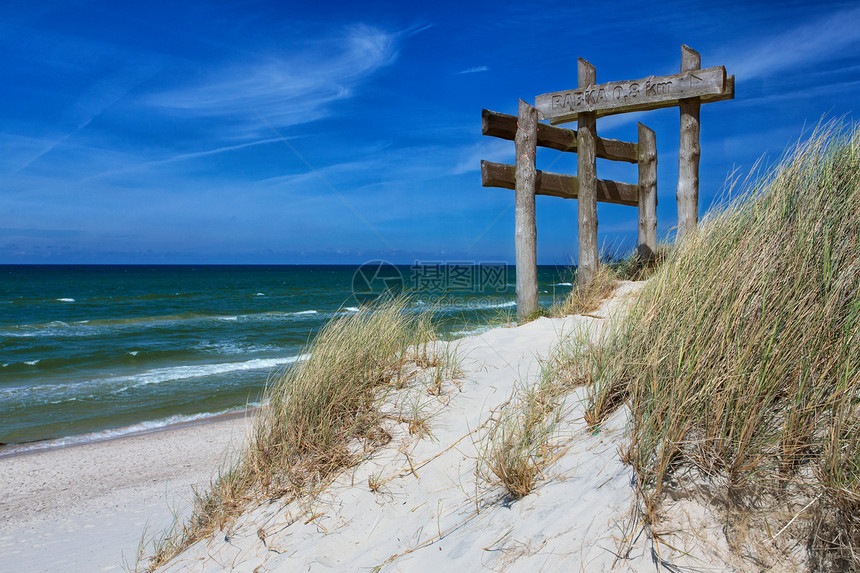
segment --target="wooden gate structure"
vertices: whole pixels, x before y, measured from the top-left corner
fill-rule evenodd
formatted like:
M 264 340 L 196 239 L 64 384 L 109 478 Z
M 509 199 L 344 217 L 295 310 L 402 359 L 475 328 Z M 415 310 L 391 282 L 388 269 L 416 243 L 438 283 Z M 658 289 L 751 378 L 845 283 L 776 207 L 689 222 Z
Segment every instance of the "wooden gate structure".
M 734 76 L 727 76 L 724 66 L 701 69 L 701 55 L 683 44 L 680 74 L 596 85 L 595 67 L 581 57 L 578 61 L 578 88 L 538 95 L 534 107 L 520 99 L 518 117 L 482 111 L 482 134 L 516 141 L 516 166 L 482 162 L 482 186 L 516 189 L 516 257 L 518 318 L 527 317 L 537 309 L 535 194 L 578 199 L 578 280 L 584 284 L 594 276 L 598 262 L 596 202 L 603 201 L 639 207 L 638 249 L 641 256 L 650 257 L 656 249 L 656 148 L 654 132 L 640 123 L 638 144 L 599 138 L 596 133 L 596 118 L 609 115 L 671 107 L 680 107 L 679 175 L 676 196 L 678 207 L 678 239 L 694 230 L 698 222 L 699 112 L 701 103 L 734 99 Z M 536 171 L 536 146 L 577 153 L 577 177 Z M 639 164 L 638 185 L 596 179 L 596 161 L 597 157 Z M 559 123 L 578 121 L 577 131 L 553 127 Z M 537 123 L 548 119 L 551 125 Z
M 481 162 L 482 186 L 515 189 L 516 269 L 517 315 L 521 320 L 538 309 L 536 243 L 535 195 L 544 195 L 572 199 L 578 199 L 582 184 L 579 177 L 536 170 L 536 146 L 545 147 L 567 152 L 582 153 L 576 131 L 537 122 L 537 110 L 526 102 L 519 100 L 519 115 L 515 116 L 482 110 L 482 134 L 516 141 L 516 165 Z M 607 180 L 594 180 L 597 201 L 639 207 L 638 249 L 643 256 L 648 257 L 656 250 L 656 170 L 657 164 L 656 139 L 653 131 L 640 123 L 638 144 L 610 139 L 595 138 L 592 153 L 598 158 L 639 164 L 639 180 L 637 185 Z

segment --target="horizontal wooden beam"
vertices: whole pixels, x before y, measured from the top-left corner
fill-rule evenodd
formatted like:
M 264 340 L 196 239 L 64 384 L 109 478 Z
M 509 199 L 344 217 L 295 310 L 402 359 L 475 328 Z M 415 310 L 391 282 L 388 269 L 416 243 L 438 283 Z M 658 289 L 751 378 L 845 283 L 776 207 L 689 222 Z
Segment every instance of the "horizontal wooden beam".
M 538 170 L 536 174 L 536 194 L 571 199 L 576 199 L 578 195 L 578 177 L 554 173 L 545 172 Z M 614 181 L 597 179 L 597 201 L 602 202 L 638 207 L 638 186 Z M 516 166 L 491 162 L 481 160 L 482 186 L 515 189 Z
M 569 152 L 577 152 L 577 131 L 539 123 L 537 130 L 537 146 Z M 508 140 L 514 140 L 517 129 L 517 116 L 505 114 L 482 109 L 482 134 Z M 638 144 L 611 139 L 596 138 L 596 157 L 616 161 L 622 161 L 635 164 L 638 160 Z
M 615 114 L 678 106 L 680 100 L 697 97 L 704 103 L 734 98 L 734 76 L 727 77 L 723 65 L 702 70 L 687 71 L 668 76 L 650 77 L 639 80 L 612 82 L 564 91 L 547 93 L 537 96 L 535 106 L 539 110 L 541 119 L 548 119 L 553 124 L 575 121 L 580 113 L 594 113 L 599 117 Z

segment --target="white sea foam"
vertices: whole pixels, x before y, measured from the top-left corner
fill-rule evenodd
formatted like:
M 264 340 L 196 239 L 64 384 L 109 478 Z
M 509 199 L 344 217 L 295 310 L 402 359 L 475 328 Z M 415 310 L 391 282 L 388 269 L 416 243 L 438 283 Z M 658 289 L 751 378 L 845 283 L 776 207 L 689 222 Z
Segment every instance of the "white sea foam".
M 309 309 L 292 312 L 268 312 L 234 315 L 207 315 L 185 314 L 77 321 L 71 324 L 59 320 L 40 324 L 21 324 L 0 329 L 0 335 L 13 338 L 97 336 L 104 335 L 123 330 L 148 328 L 152 326 L 175 325 L 182 325 L 199 321 L 225 321 L 229 322 L 242 321 L 282 321 L 303 320 L 313 315 L 327 316 L 316 310 Z
M 259 292 L 254 295 L 255 296 L 266 296 L 266 294 L 261 292 Z
M 358 312 L 361 310 L 357 307 L 346 307 L 342 310 L 349 312 Z
M 496 302 L 492 301 L 500 299 L 473 299 L 475 300 L 457 301 L 441 301 L 432 307 L 434 312 L 447 313 L 453 313 L 465 311 L 475 311 L 502 308 L 516 307 L 516 301 Z M 453 304 L 440 304 L 444 302 L 455 303 Z
M 323 314 L 316 310 L 303 310 L 294 312 L 268 312 L 237 315 L 214 316 L 210 315 L 172 315 L 89 321 L 78 321 L 71 325 L 62 321 L 54 321 L 42 324 L 23 324 L 0 329 L 0 335 L 12 338 L 57 337 L 71 338 L 107 335 L 122 330 L 146 328 L 157 325 L 189 324 L 197 321 L 240 322 L 253 321 L 284 321 L 305 320 L 309 317 L 317 315 L 323 317 L 332 315 L 331 313 Z
M 457 337 L 462 337 L 475 335 L 482 334 L 496 327 L 492 326 L 485 326 L 469 330 L 460 330 L 451 332 L 451 335 Z
M 560 283 L 555 283 L 551 286 L 573 286 L 571 282 L 562 282 Z
M 75 302 L 75 299 L 73 298 L 57 298 L 56 301 L 61 302 Z
M 196 344 L 194 348 L 199 351 L 228 355 L 244 355 L 265 352 L 275 352 L 282 351 L 282 348 L 275 345 L 256 344 L 244 344 L 233 342 L 218 342 L 207 341 Z
M 126 353 L 130 355 L 133 356 L 137 356 L 139 353 L 139 351 L 135 350 L 134 351 L 130 351 Z
M 153 369 L 138 375 L 115 377 L 104 381 L 117 384 L 126 383 L 131 383 L 132 387 L 136 387 L 172 381 L 243 371 L 267 369 L 271 369 L 307 359 L 309 355 L 302 355 L 283 358 L 253 359 L 247 361 L 194 365 L 181 366 Z
M 255 359 L 238 362 L 212 363 L 150 369 L 139 374 L 104 378 L 80 382 L 17 387 L 0 389 L 0 396 L 24 396 L 33 401 L 37 395 L 43 400 L 54 399 L 58 396 L 69 400 L 73 395 L 71 391 L 80 396 L 82 392 L 91 392 L 94 387 L 106 387 L 114 394 L 136 387 L 234 372 L 258 370 L 269 370 L 309 358 L 309 354 L 302 355 L 281 358 Z M 96 397 L 95 393 L 89 396 Z
M 36 360 L 30 361 L 26 361 L 25 364 L 29 365 L 34 366 L 40 362 L 40 358 Z
M 275 312 L 269 312 L 246 314 L 235 316 L 226 316 L 212 317 L 218 320 L 227 321 L 265 321 L 294 320 L 300 317 L 320 314 L 317 310 L 302 310 L 304 311 L 284 312 L 277 311 Z
M 28 325 L 21 327 L 12 327 L 2 332 L 2 336 L 13 338 L 55 337 L 67 337 L 82 336 L 98 334 L 102 331 L 93 330 L 85 331 L 83 326 L 75 327 L 71 327 L 67 324 L 63 323 L 59 324 L 53 323 L 46 327 L 32 327 Z

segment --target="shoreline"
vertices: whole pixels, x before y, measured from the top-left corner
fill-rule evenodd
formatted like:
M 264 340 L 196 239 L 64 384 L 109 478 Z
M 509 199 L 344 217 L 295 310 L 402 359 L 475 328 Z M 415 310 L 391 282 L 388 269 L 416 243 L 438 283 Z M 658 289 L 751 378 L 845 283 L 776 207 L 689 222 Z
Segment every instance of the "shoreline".
M 24 442 L 7 444 L 0 444 L 0 463 L 5 459 L 79 447 L 171 431 L 194 426 L 221 422 L 256 415 L 261 406 L 256 405 L 238 409 L 209 414 L 205 413 L 188 416 L 189 419 L 175 421 L 152 427 L 147 427 L 122 433 L 125 430 L 155 422 L 182 416 L 174 416 L 141 422 L 127 426 L 106 429 L 88 433 L 71 435 L 58 438 L 49 438 Z
M 73 572 L 132 570 L 142 537 L 150 538 L 191 515 L 194 492 L 207 490 L 211 479 L 243 451 L 261 405 L 244 408 L 115 435 L 97 436 L 103 432 L 121 431 L 134 425 L 67 437 L 0 446 L 0 482 L 6 484 L 4 499 L 0 500 L 0 571 L 62 571 Z M 468 333 L 455 340 L 470 338 Z M 494 326 L 482 334 L 500 327 Z
M 260 410 L 263 404 L 254 404 L 214 413 L 204 413 L 188 415 L 176 415 L 139 422 L 134 424 L 79 434 L 14 443 L 0 443 L 0 463 L 7 458 L 31 455 L 40 453 L 67 449 L 170 431 L 192 426 L 209 424 L 254 415 Z M 467 330 L 461 330 L 449 333 L 455 335 L 450 339 L 444 339 L 448 342 L 458 341 L 472 336 L 484 334 L 503 325 L 486 324 Z M 167 423 L 151 427 L 144 426 L 165 420 Z M 188 418 L 169 422 L 173 418 Z M 137 426 L 142 428 L 126 431 Z M 298 358 L 304 358 L 304 353 Z

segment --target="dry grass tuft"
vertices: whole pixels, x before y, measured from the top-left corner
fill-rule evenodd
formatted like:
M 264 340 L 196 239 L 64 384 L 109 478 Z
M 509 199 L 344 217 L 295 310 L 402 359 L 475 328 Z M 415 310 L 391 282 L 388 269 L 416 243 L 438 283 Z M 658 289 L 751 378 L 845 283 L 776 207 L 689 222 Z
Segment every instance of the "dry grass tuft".
M 827 569 L 860 568 L 860 344 L 860 130 L 833 127 L 817 132 L 743 196 L 717 214 L 707 216 L 696 233 L 684 238 L 653 277 L 626 322 L 609 334 L 599 347 L 582 352 L 593 383 L 589 421 L 594 425 L 625 400 L 632 409 L 632 438 L 629 457 L 640 478 L 647 510 L 654 518 L 668 482 L 696 474 L 723 484 L 725 502 L 742 505 L 796 483 L 812 487 L 816 503 L 793 523 L 807 522 L 805 545 L 812 561 Z
M 538 384 L 533 387 L 524 389 L 518 399 L 507 403 L 492 421 L 489 427 L 480 456 L 484 478 L 490 481 L 494 475 L 512 498 L 520 498 L 530 493 L 536 484 L 540 473 L 551 453 L 550 445 L 557 422 L 558 404 L 548 398 L 543 390 L 547 385 Z
M 576 272 L 572 270 L 574 286 L 564 301 L 544 310 L 540 316 L 560 317 L 577 314 L 587 314 L 595 311 L 605 299 L 610 298 L 618 286 L 618 281 L 639 281 L 646 280 L 654 275 L 669 255 L 671 249 L 666 245 L 660 245 L 652 258 L 643 259 L 635 251 L 625 256 L 616 255 L 609 252 L 603 254 L 595 276 L 588 284 L 580 284 Z
M 600 305 L 602 301 L 610 297 L 617 287 L 616 277 L 611 267 L 605 264 L 601 264 L 591 281 L 583 285 L 577 279 L 573 288 L 564 301 L 554 306 L 549 312 L 552 316 L 560 317 L 576 314 L 586 314 L 595 311 Z
M 519 388 L 513 398 L 503 405 L 490 421 L 479 450 L 478 474 L 488 481 L 498 480 L 509 496 L 516 499 L 526 496 L 534 489 L 544 468 L 554 459 L 556 430 L 561 418 L 564 399 L 571 389 L 583 383 L 582 379 L 563 375 L 570 367 L 570 354 L 567 345 L 562 344 L 547 361 L 542 363 L 540 376 L 533 385 Z

